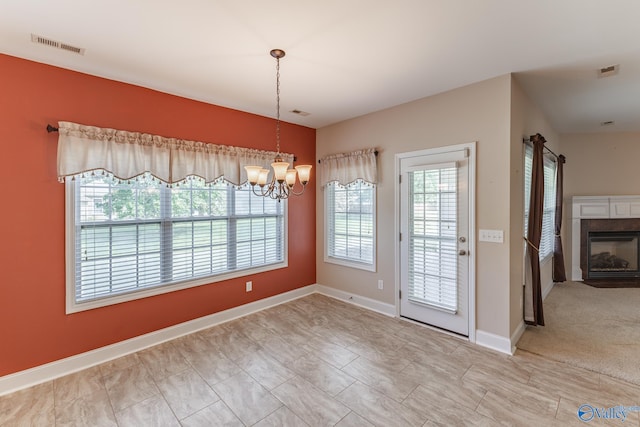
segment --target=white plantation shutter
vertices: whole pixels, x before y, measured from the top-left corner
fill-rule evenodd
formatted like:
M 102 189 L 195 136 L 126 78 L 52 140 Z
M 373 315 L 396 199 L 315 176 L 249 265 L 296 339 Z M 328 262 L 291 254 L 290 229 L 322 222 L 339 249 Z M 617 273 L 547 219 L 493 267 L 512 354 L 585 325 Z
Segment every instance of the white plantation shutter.
M 67 189 L 72 193 L 73 239 L 69 249 L 73 263 L 68 267 L 70 274 L 69 288 L 73 296 L 71 312 L 106 304 L 99 301 L 116 297 L 115 302 L 133 298 L 132 293 L 180 285 L 190 286 L 212 282 L 237 271 L 283 265 L 286 257 L 284 217 L 287 203 L 253 195 L 248 187 L 239 188 L 222 183 L 206 185 L 203 179 L 194 177 L 177 186 L 168 186 L 145 174 L 132 181 L 121 181 L 109 175 L 97 173 L 67 181 Z
M 409 173 L 410 186 L 409 203 L 409 263 L 408 282 L 409 300 L 452 312 L 456 312 L 458 303 L 457 270 L 457 168 L 454 162 L 449 164 L 432 165 Z

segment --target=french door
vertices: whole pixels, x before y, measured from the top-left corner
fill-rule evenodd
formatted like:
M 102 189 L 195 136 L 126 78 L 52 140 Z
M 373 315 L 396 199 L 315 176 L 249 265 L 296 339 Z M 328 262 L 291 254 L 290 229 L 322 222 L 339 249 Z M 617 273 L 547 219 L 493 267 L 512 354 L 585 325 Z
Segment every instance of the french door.
M 398 163 L 400 174 L 399 186 L 400 272 L 400 315 L 468 337 L 471 311 L 470 290 L 471 278 L 470 271 L 470 252 L 472 245 L 470 221 L 471 215 L 470 163 L 474 158 L 473 143 L 398 155 Z

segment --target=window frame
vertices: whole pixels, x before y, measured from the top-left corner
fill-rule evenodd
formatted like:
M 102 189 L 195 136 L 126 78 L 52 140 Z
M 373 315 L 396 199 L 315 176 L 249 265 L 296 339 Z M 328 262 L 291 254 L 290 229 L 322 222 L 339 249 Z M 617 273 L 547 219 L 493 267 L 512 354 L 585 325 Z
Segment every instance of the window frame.
M 544 154 L 543 159 L 543 174 L 546 178 L 548 168 L 553 168 L 553 179 L 549 182 L 545 179 L 545 191 L 544 202 L 549 202 L 550 206 L 543 206 L 543 221 L 539 257 L 540 264 L 546 263 L 553 257 L 554 251 L 555 225 L 555 195 L 557 190 L 556 186 L 557 162 L 550 154 Z M 530 143 L 525 143 L 524 157 L 523 162 L 524 167 L 523 171 L 524 185 L 523 189 L 524 201 L 524 236 L 527 236 L 529 212 L 530 212 L 530 197 L 531 173 L 527 169 L 527 162 L 532 163 L 533 147 Z M 548 197 L 548 190 L 551 186 L 553 190 L 553 197 Z M 549 243 L 550 247 L 543 246 L 544 242 Z M 545 231 L 550 233 L 545 240 Z
M 330 255 L 330 233 L 332 228 L 330 223 L 330 219 L 333 214 L 330 210 L 330 196 L 329 192 L 336 186 L 347 187 L 352 184 L 346 186 L 340 185 L 336 180 L 327 184 L 324 188 L 324 262 L 363 270 L 373 272 L 377 272 L 377 185 L 361 181 L 359 183 L 371 187 L 372 193 L 372 237 L 372 260 L 370 263 L 365 261 L 359 261 L 351 258 L 339 257 Z
M 280 269 L 288 267 L 288 204 L 286 200 L 279 202 L 283 203 L 282 210 L 282 251 L 283 257 L 282 261 L 249 268 L 234 270 L 216 274 L 161 284 L 101 297 L 85 301 L 76 302 L 76 231 L 78 227 L 76 223 L 79 219 L 79 213 L 76 209 L 76 191 L 77 185 L 76 180 L 68 179 L 64 182 L 65 188 L 65 250 L 66 314 L 74 313 L 131 301 L 185 289 L 214 283 Z M 149 221 L 142 219 L 134 223 L 141 224 Z M 183 222 L 183 218 L 174 217 Z M 231 221 L 239 219 L 235 216 Z

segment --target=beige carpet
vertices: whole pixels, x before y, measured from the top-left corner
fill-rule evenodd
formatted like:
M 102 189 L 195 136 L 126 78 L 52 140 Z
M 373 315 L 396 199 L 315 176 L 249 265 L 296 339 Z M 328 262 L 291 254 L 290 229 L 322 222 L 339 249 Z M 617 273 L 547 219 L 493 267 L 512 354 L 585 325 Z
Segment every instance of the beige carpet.
M 544 302 L 545 327 L 528 327 L 516 346 L 520 349 L 552 359 L 613 376 L 640 385 L 640 288 L 594 288 L 575 281 L 561 284 L 557 284 Z

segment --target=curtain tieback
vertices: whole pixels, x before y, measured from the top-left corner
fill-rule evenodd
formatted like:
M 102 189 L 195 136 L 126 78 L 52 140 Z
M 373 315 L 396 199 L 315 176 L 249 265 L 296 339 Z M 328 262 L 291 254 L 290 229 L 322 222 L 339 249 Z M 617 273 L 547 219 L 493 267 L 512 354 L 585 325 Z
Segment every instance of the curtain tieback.
M 539 248 L 534 245 L 528 238 L 523 236 L 523 238 L 526 242 L 529 245 L 538 252 L 539 252 Z

